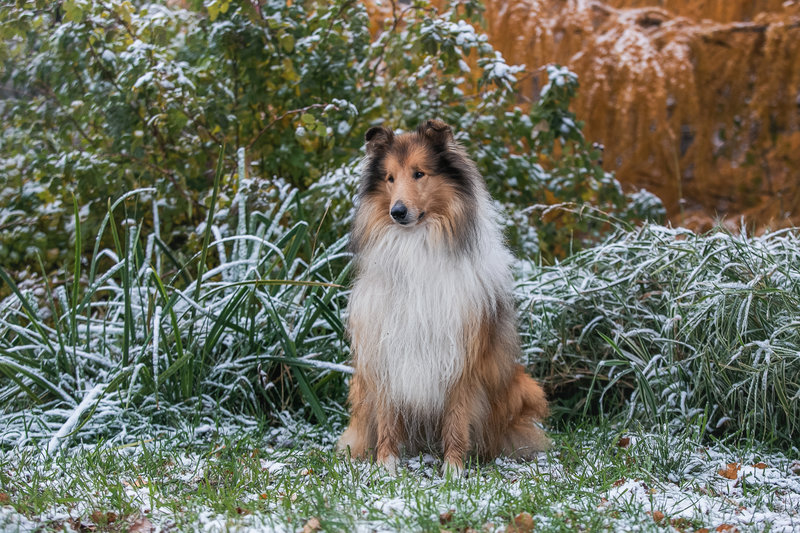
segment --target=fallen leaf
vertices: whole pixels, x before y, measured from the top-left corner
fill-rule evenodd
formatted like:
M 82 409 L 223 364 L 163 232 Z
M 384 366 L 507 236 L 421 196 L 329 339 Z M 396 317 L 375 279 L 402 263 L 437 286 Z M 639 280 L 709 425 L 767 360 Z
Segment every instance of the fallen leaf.
M 688 530 L 691 530 L 692 525 L 691 521 L 685 518 L 676 518 L 669 521 L 670 525 L 679 532 L 683 533 Z
M 759 462 L 755 464 L 754 463 L 753 467 L 762 470 L 767 468 L 768 467 L 765 463 L 761 462 Z
M 115 522 L 118 518 L 115 512 L 107 512 L 106 515 L 106 522 L 110 524 Z
M 626 482 L 626 478 L 623 477 L 614 482 L 613 482 L 612 486 L 615 487 L 616 487 L 620 486 Z
M 128 529 L 129 533 L 151 533 L 155 531 L 155 527 L 146 517 L 142 517 L 137 520 L 131 524 L 130 528 Z
M 533 530 L 535 525 L 532 517 L 529 512 L 523 512 L 515 516 L 513 523 L 508 525 L 506 529 L 506 533 L 531 533 Z
M 796 475 L 800 475 L 800 461 L 794 461 L 790 464 L 789 469 L 792 473 Z
M 260 495 L 260 499 L 264 500 L 268 498 L 268 495 L 265 493 L 261 493 Z
M 630 437 L 621 437 L 618 442 L 616 446 L 623 448 L 627 448 L 630 444 Z
M 700 528 L 696 530 L 695 529 L 695 533 L 710 533 L 709 529 L 707 528 Z
M 444 525 L 448 523 L 452 520 L 454 512 L 454 509 L 451 509 L 446 512 L 440 514 L 439 519 L 441 525 Z
M 660 523 L 664 518 L 664 513 L 660 511 L 657 510 L 651 513 L 649 511 L 648 514 L 651 514 L 652 518 L 656 523 Z
M 312 516 L 305 524 L 302 529 L 302 533 L 312 533 L 321 530 L 321 525 L 318 518 Z
M 738 477 L 738 472 L 740 468 L 740 464 L 735 462 L 727 464 L 726 468 L 718 470 L 718 474 L 721 476 L 731 480 L 736 480 Z
M 10 497 L 7 493 L 3 492 L 1 493 L 0 494 L 0 504 L 4 505 L 10 503 Z
M 719 532 L 723 532 L 738 533 L 739 530 L 734 526 L 729 524 L 722 524 L 716 527 L 715 531 Z

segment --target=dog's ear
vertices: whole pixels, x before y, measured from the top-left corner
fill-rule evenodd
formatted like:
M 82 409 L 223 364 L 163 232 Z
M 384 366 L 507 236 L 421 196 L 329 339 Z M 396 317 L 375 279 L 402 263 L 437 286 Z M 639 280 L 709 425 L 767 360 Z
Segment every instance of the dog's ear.
M 435 146 L 440 147 L 444 147 L 453 140 L 453 133 L 451 127 L 444 122 L 443 121 L 434 119 L 435 120 L 428 120 L 419 125 L 417 131 L 419 135 L 426 139 Z
M 389 128 L 381 126 L 377 126 L 369 129 L 365 134 L 366 148 L 367 154 L 371 156 L 383 153 L 390 147 L 394 139 L 393 131 Z

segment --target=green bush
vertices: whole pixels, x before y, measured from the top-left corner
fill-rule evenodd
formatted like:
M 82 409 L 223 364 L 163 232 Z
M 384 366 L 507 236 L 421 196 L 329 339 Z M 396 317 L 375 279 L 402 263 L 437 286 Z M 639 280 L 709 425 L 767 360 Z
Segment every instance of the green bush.
M 511 242 L 526 254 L 538 253 L 536 233 L 530 230 L 531 215 L 518 212 L 520 206 L 557 201 L 591 203 L 612 215 L 658 217 L 664 213 L 658 202 L 643 212 L 633 198 L 624 197 L 617 182 L 597 164 L 598 153 L 583 140 L 581 124 L 567 108 L 578 86 L 574 74 L 550 67 L 548 88 L 527 113 L 518 107 L 516 78 L 524 68 L 507 64 L 470 23 L 479 20 L 479 1 L 458 2 L 442 15 L 422 1 L 400 10 L 370 38 L 368 17 L 361 3 L 343 0 L 294 2 L 193 1 L 187 9 L 130 1 L 68 0 L 55 3 L 35 1 L 0 3 L 0 46 L 3 134 L 0 145 L 0 219 L 0 265 L 17 271 L 42 256 L 48 270 L 58 265 L 75 236 L 71 213 L 72 197 L 77 196 L 85 232 L 95 235 L 108 201 L 138 187 L 153 187 L 162 207 L 161 236 L 173 250 L 183 247 L 186 233 L 204 218 L 218 147 L 227 146 L 225 169 L 235 171 L 237 148 L 246 148 L 248 174 L 260 178 L 266 191 L 277 177 L 303 192 L 323 176 L 358 159 L 366 129 L 380 122 L 407 131 L 426 118 L 438 117 L 455 125 L 459 138 L 475 156 L 497 199 L 509 208 Z M 597 239 L 599 225 L 585 218 L 543 223 L 538 231 L 545 255 L 563 255 L 570 242 Z M 134 211 L 129 214 L 152 225 L 150 210 Z M 236 191 L 223 191 L 222 204 Z

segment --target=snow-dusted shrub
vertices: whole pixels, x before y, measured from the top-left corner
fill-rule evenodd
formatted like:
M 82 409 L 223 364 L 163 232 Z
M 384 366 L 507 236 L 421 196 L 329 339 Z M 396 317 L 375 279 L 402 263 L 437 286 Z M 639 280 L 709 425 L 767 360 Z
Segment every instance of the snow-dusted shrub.
M 0 119 L 3 123 L 0 152 L 0 263 L 14 271 L 35 263 L 39 254 L 49 271 L 65 258 L 65 243 L 75 239 L 71 198 L 76 195 L 86 235 L 95 235 L 108 202 L 137 187 L 153 187 L 162 204 L 161 236 L 171 248 L 181 248 L 185 231 L 202 220 L 219 145 L 227 145 L 225 169 L 235 170 L 237 148 L 247 148 L 249 172 L 268 182 L 277 176 L 302 192 L 322 176 L 358 159 L 366 129 L 379 122 L 407 131 L 426 118 L 439 117 L 452 124 L 486 176 L 495 195 L 513 211 L 533 203 L 572 202 L 593 204 L 612 214 L 628 217 L 628 203 L 613 176 L 603 172 L 597 161 L 600 154 L 584 141 L 579 120 L 567 108 L 577 89 L 577 78 L 565 69 L 549 67 L 550 82 L 537 102 L 520 108 L 518 80 L 540 66 L 509 66 L 480 31 L 480 2 L 469 0 L 440 13 L 426 3 L 399 4 L 383 23 L 377 22 L 373 37 L 364 5 L 346 0 L 297 2 L 202 1 L 160 3 L 116 0 L 71 0 L 63 2 L 16 2 L 0 4 Z M 542 223 L 538 233 L 546 254 L 564 254 L 567 241 L 596 238 L 599 225 L 590 220 L 567 217 Z M 535 253 L 536 244 L 520 216 L 509 226 L 511 239 L 524 253 Z M 149 210 L 133 210 L 130 216 L 150 220 Z M 659 216 L 658 209 L 636 215 Z
M 679 425 L 700 420 L 712 431 L 739 431 L 747 435 L 788 443 L 797 441 L 800 430 L 800 236 L 795 229 L 758 236 L 734 235 L 721 231 L 699 236 L 687 230 L 648 225 L 631 232 L 620 231 L 601 245 L 583 251 L 554 266 L 532 269 L 519 283 L 519 296 L 523 300 L 522 323 L 526 349 L 533 372 L 547 383 L 564 415 L 624 413 L 649 423 L 666 422 Z

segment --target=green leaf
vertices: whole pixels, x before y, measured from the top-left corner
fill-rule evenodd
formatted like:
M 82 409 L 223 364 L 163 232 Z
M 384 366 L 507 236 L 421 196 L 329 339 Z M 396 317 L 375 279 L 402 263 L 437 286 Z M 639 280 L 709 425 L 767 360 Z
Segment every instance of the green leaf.
M 83 2 L 76 0 L 68 0 L 63 3 L 62 7 L 64 11 L 64 19 L 69 22 L 78 22 L 82 20 L 84 14 L 83 7 Z
M 281 35 L 279 39 L 280 44 L 284 51 L 288 53 L 292 52 L 294 48 L 295 42 L 293 35 L 286 33 Z
M 215 0 L 214 2 L 208 3 L 206 7 L 207 7 L 209 14 L 209 19 L 213 22 L 219 17 L 220 9 L 218 4 Z

